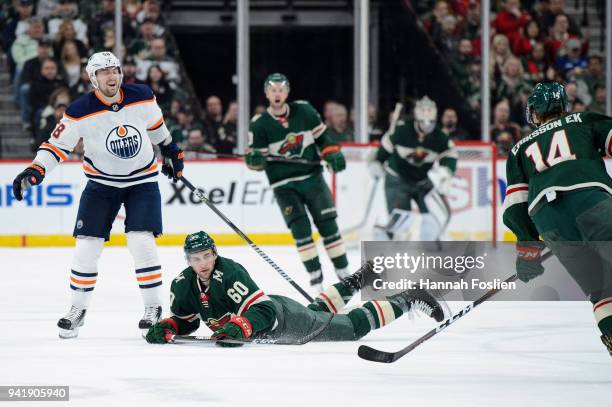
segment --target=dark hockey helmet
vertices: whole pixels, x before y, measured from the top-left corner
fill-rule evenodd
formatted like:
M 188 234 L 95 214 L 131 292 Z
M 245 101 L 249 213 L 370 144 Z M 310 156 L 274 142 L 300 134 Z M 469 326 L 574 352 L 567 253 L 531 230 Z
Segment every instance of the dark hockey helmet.
M 184 247 L 184 251 L 186 255 L 197 252 L 203 251 L 208 249 L 212 249 L 215 254 L 216 252 L 216 247 L 214 241 L 210 235 L 203 231 L 201 231 L 188 235 L 185 240 Z
M 266 79 L 264 83 L 264 92 L 271 84 L 276 83 L 278 83 L 287 86 L 287 90 L 290 90 L 290 84 L 288 79 L 284 74 L 280 73 L 271 73 Z
M 541 118 L 557 114 L 561 114 L 569 111 L 569 105 L 566 93 L 563 85 L 557 82 L 542 82 L 537 84 L 528 98 L 526 110 L 527 122 L 531 124 L 536 124 L 533 119 L 533 113 L 537 114 Z

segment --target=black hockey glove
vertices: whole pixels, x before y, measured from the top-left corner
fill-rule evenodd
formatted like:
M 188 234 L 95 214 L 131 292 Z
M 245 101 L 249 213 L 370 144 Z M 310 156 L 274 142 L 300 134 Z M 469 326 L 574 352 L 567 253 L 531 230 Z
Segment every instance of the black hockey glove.
M 544 248 L 546 247 L 544 243 L 539 241 L 533 241 L 531 242 L 520 242 L 516 244 L 517 252 L 516 267 L 517 271 L 517 275 L 520 280 L 524 282 L 527 282 L 535 278 L 544 273 L 544 268 L 541 263 L 541 254 Z
M 425 177 L 425 178 L 421 180 L 416 183 L 416 187 L 419 194 L 424 196 L 425 195 L 431 191 L 434 187 L 433 183 L 429 177 Z
M 181 176 L 184 168 L 184 152 L 174 143 L 170 143 L 167 145 L 160 144 L 159 146 L 164 160 L 162 167 L 161 172 L 176 183 Z
M 23 194 L 30 186 L 37 185 L 41 184 L 44 178 L 45 174 L 45 169 L 41 166 L 33 164 L 16 176 L 13 182 L 13 193 L 16 199 L 20 202 L 23 198 Z

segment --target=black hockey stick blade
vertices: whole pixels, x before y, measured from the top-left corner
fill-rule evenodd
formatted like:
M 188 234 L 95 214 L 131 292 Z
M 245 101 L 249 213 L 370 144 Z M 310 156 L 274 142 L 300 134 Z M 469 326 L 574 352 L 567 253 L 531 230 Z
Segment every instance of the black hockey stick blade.
M 391 363 L 396 361 L 400 357 L 397 352 L 389 352 L 377 350 L 373 348 L 366 345 L 361 345 L 358 349 L 358 356 L 363 359 L 370 361 L 374 361 L 382 363 Z

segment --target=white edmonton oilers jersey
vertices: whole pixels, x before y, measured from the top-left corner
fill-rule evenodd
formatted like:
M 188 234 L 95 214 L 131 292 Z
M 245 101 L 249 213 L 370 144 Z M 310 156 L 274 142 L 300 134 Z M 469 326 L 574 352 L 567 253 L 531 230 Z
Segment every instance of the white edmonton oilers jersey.
M 110 105 L 99 98 L 96 92 L 89 93 L 74 101 L 68 108 L 47 142 L 41 144 L 34 161 L 42 165 L 48 173 L 58 164 L 66 159 L 82 136 L 84 149 L 83 169 L 88 179 L 104 184 L 117 187 L 124 187 L 147 182 L 157 182 L 158 166 L 152 145 L 160 143 L 170 135 L 164 123 L 163 116 L 152 91 L 148 86 L 130 84 L 121 86 L 121 101 Z

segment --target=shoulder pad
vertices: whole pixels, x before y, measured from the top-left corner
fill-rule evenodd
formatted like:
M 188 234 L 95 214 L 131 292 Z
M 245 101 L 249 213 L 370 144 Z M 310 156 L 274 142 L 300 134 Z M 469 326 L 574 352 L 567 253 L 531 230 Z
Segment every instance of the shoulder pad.
M 138 102 L 150 100 L 154 100 L 155 97 L 150 87 L 144 84 L 127 84 L 122 86 L 124 93 L 124 100 L 123 102 L 125 105 Z
M 85 94 L 78 98 L 69 105 L 65 112 L 66 116 L 70 119 L 79 119 L 105 109 L 101 104 L 96 97 L 93 92 L 89 93 Z
M 263 116 L 261 114 L 257 114 L 251 118 L 250 122 L 253 123 L 255 122 L 260 118 Z
M 304 100 L 295 100 L 294 103 L 297 104 L 301 104 L 310 105 L 310 103 L 308 101 Z

